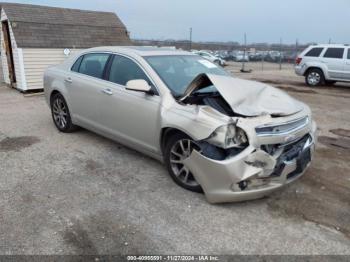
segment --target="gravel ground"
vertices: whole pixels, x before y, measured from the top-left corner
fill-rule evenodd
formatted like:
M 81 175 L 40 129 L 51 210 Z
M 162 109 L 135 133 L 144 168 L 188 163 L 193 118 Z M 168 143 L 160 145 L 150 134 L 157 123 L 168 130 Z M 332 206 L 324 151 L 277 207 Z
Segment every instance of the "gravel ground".
M 350 86 L 327 87 L 313 90 L 304 87 L 302 79 L 294 77 L 290 70 L 256 72 L 240 75 L 232 65 L 227 68 L 238 76 L 270 82 L 309 104 L 319 125 L 321 138 L 314 163 L 302 179 L 268 198 L 242 203 L 214 205 L 207 203 L 203 195 L 186 191 L 175 185 L 162 165 L 156 161 L 107 139 L 85 130 L 70 134 L 62 134 L 55 129 L 43 96 L 26 97 L 14 90 L 1 86 L 0 93 L 0 254 L 204 254 L 350 254 L 350 176 L 348 138 L 350 127 Z

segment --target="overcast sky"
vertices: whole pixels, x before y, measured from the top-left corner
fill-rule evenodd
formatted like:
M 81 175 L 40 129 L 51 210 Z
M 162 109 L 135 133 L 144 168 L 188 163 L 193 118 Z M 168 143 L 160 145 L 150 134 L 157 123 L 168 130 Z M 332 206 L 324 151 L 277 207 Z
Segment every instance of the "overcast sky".
M 232 41 L 243 42 L 245 31 L 249 42 L 263 42 L 278 43 L 282 37 L 284 43 L 295 43 L 296 39 L 301 43 L 313 42 L 324 43 L 332 39 L 332 42 L 341 43 L 350 43 L 350 0 L 55 0 L 6 0 L 6 2 L 15 2 L 94 10 L 111 11 L 116 12 L 131 33 L 131 38 L 154 39 L 189 39 L 189 28 L 193 27 L 193 41 Z

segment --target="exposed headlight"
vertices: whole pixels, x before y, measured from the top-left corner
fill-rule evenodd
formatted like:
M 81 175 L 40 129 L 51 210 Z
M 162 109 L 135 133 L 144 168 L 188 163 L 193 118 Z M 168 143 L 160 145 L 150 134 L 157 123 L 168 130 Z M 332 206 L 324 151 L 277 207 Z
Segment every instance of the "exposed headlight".
M 245 132 L 234 124 L 231 124 L 227 125 L 221 126 L 214 131 L 208 139 L 206 139 L 207 142 L 214 145 L 225 149 L 235 147 L 243 147 L 247 144 L 248 140 L 246 135 Z

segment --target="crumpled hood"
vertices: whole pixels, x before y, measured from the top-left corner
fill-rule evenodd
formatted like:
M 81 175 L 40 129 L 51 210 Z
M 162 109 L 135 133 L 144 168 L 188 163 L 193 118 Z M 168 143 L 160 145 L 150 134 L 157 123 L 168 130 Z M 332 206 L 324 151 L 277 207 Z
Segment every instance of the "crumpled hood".
M 217 90 L 235 113 L 246 116 L 255 116 L 266 115 L 285 116 L 295 114 L 303 109 L 303 104 L 293 98 L 283 91 L 263 83 L 235 78 L 227 76 L 214 75 L 210 74 L 201 74 L 195 78 L 191 84 L 189 85 L 180 101 L 184 100 L 194 92 L 210 85 L 210 81 L 215 86 Z

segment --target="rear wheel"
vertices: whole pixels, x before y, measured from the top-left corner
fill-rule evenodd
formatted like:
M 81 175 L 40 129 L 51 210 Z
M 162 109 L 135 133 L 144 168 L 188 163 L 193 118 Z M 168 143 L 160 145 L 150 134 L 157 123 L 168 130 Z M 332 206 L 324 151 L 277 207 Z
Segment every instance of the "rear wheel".
M 320 69 L 314 68 L 308 71 L 305 77 L 305 81 L 308 86 L 318 86 L 324 83 L 325 79 L 324 78 L 323 72 Z
M 64 98 L 60 93 L 57 93 L 52 96 L 51 103 L 51 107 L 52 117 L 55 125 L 59 131 L 67 133 L 73 132 L 78 128 L 72 122 L 69 109 L 67 104 Z
M 180 133 L 176 133 L 171 137 L 166 145 L 165 150 L 165 162 L 169 173 L 175 183 L 188 190 L 195 192 L 203 192 L 201 187 L 193 175 L 187 167 L 183 164 L 183 160 L 190 156 L 193 150 L 193 149 L 200 150 L 193 140 L 184 134 Z

